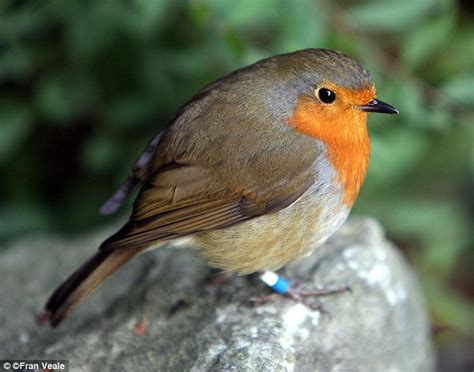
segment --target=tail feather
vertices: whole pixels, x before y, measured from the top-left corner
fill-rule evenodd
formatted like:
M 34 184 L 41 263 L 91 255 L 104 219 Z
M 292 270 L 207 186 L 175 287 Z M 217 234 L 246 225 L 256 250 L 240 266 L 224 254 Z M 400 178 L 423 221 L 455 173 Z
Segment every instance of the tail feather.
M 55 327 L 59 324 L 96 288 L 108 277 L 133 257 L 139 251 L 131 249 L 121 249 L 117 250 L 101 250 L 89 259 L 77 270 L 61 285 L 54 291 L 46 304 L 45 309 L 48 314 L 48 319 L 51 326 Z

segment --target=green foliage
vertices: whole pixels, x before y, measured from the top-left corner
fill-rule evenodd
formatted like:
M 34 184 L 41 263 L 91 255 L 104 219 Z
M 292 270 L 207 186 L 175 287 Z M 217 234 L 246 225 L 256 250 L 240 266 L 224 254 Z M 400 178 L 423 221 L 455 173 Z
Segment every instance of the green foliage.
M 9 238 L 32 231 L 46 229 L 73 231 L 106 222 L 95 213 L 102 202 L 128 172 L 129 166 L 153 134 L 166 124 L 176 109 L 202 86 L 232 70 L 266 56 L 309 47 L 327 47 L 341 50 L 357 58 L 373 72 L 380 97 L 398 107 L 401 113 L 398 117 L 372 116 L 370 124 L 373 140 L 372 168 L 355 212 L 374 215 L 383 221 L 391 236 L 405 248 L 422 275 L 434 312 L 443 319 L 467 327 L 473 325 L 472 306 L 461 293 L 451 296 L 454 308 L 445 305 L 440 295 L 448 291 L 455 274 L 462 271 L 464 257 L 472 257 L 468 250 L 472 243 L 472 198 L 474 95 L 474 26 L 467 2 L 462 9 L 455 0 L 412 0 L 322 1 L 249 0 L 231 1 L 212 0 L 176 1 L 169 0 L 83 1 L 49 0 L 0 2 L 0 165 L 1 169 L 0 238 Z

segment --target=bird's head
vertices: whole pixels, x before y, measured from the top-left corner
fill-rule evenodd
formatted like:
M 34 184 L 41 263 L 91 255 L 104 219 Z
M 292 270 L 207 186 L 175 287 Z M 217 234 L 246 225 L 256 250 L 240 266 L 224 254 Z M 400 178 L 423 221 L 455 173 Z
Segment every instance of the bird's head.
M 297 130 L 327 142 L 357 140 L 367 133 L 366 128 L 368 113 L 398 114 L 398 110 L 392 106 L 376 98 L 376 88 L 369 72 L 353 59 L 341 53 L 325 49 L 308 49 L 286 55 L 280 63 L 279 69 L 285 77 L 285 82 L 293 87 L 295 94 L 294 108 L 288 120 Z

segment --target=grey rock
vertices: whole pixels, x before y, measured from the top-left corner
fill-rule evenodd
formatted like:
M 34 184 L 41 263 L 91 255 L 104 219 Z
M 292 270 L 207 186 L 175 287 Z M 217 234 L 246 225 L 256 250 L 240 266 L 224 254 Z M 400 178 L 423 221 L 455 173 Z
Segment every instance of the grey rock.
M 139 256 L 114 275 L 87 300 L 75 313 L 55 330 L 38 324 L 35 318 L 52 290 L 92 252 L 109 231 L 71 240 L 51 236 L 23 239 L 1 250 L 0 269 L 1 273 L 0 348 L 2 358 L 55 359 L 69 359 L 71 371 L 313 371 L 433 371 L 433 357 L 428 320 L 420 291 L 413 273 L 401 255 L 385 237 L 379 223 L 367 217 L 350 221 L 312 256 L 291 265 L 285 271 L 285 275 L 294 282 L 301 280 L 303 289 L 332 288 L 352 284 L 352 292 L 309 300 L 322 303 L 328 313 L 322 313 L 285 298 L 275 298 L 263 305 L 256 306 L 249 303 L 249 297 L 270 293 L 255 277 L 234 277 L 217 284 L 209 279 L 209 270 L 186 249 L 164 249 Z M 135 325 L 148 316 L 148 332 L 142 336 L 135 333 Z

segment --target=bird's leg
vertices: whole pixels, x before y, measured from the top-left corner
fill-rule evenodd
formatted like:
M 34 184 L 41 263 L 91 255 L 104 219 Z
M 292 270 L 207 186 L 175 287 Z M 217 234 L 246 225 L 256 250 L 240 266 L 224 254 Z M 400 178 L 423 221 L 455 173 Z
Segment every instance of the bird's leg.
M 352 290 L 350 286 L 339 287 L 339 288 L 315 290 L 311 291 L 306 291 L 291 287 L 288 281 L 272 271 L 267 271 L 260 272 L 260 279 L 274 291 L 277 292 L 272 294 L 258 297 L 250 299 L 255 303 L 260 304 L 268 302 L 271 299 L 279 295 L 285 296 L 297 302 L 302 303 L 311 308 L 322 312 L 327 313 L 322 304 L 311 304 L 307 302 L 307 298 L 313 296 L 318 297 L 332 295 Z
M 219 270 L 215 269 L 211 269 L 208 276 L 206 277 L 205 282 L 210 284 L 213 286 L 218 287 L 225 283 L 226 282 L 234 276 L 234 274 L 227 272 L 223 272 Z

